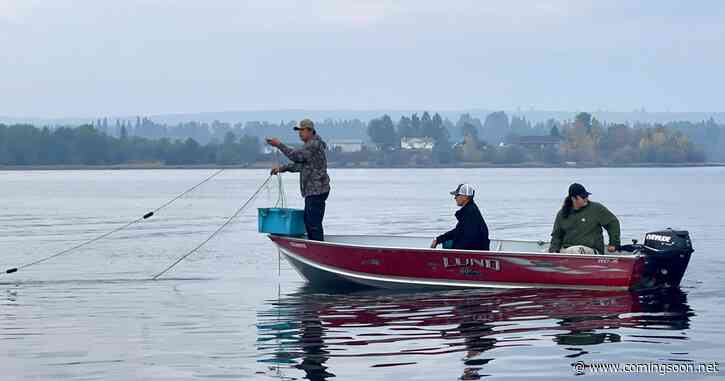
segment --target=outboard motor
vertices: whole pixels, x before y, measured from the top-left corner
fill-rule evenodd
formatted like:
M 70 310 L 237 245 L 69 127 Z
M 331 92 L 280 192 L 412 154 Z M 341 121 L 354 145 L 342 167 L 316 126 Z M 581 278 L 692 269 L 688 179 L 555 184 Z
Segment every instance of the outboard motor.
M 688 231 L 674 230 L 670 228 L 664 230 L 645 234 L 644 244 L 640 246 L 640 253 L 645 254 L 644 269 L 640 283 L 640 288 L 663 287 L 675 287 L 679 285 L 689 262 L 693 249 Z

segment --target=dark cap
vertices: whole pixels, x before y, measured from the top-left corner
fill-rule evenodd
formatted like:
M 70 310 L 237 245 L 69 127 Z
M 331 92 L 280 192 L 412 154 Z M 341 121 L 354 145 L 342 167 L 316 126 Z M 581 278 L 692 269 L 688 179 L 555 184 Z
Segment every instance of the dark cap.
M 315 131 L 314 127 L 314 123 L 309 119 L 304 119 L 300 121 L 298 125 L 294 127 L 294 130 L 299 131 L 297 130 L 306 129 L 310 129 L 311 131 Z
M 585 198 L 592 194 L 586 190 L 584 186 L 578 183 L 574 183 L 569 186 L 568 193 L 569 197 L 573 197 L 578 196 Z

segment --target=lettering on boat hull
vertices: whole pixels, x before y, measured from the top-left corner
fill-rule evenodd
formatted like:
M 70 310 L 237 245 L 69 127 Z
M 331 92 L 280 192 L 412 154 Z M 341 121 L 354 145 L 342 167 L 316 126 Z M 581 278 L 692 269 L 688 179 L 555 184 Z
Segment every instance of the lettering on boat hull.
M 452 257 L 454 258 L 443 257 L 442 260 L 444 268 L 461 267 L 476 267 L 494 271 L 501 271 L 500 261 L 495 259 L 483 258 L 470 258 Z

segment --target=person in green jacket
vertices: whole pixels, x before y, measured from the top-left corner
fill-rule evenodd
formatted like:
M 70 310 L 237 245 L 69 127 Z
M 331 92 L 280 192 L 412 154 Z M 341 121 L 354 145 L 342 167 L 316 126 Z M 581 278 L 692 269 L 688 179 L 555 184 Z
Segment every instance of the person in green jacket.
M 589 193 L 582 184 L 574 183 L 569 187 L 567 196 L 561 209 L 557 214 L 554 224 L 549 252 L 555 253 L 560 252 L 593 253 L 604 254 L 604 244 L 602 232 L 603 227 L 609 235 L 609 244 L 606 250 L 611 253 L 616 251 L 620 245 L 620 225 L 616 216 L 603 205 L 589 200 Z

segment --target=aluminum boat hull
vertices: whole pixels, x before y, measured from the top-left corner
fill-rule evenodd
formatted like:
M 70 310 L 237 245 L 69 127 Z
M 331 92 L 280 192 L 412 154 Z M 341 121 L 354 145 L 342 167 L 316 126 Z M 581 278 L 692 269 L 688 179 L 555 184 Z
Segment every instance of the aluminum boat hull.
M 609 290 L 637 289 L 645 275 L 645 255 L 629 253 L 617 253 L 610 255 L 598 255 L 547 253 L 548 243 L 529 241 L 492 241 L 492 251 L 479 251 L 435 249 L 420 247 L 429 239 L 418 237 L 328 236 L 325 242 L 275 235 L 270 234 L 270 238 L 293 267 L 314 286 L 327 288 L 370 287 L 390 289 L 459 288 L 471 287 L 488 288 L 555 288 Z M 507 246 L 512 249 L 521 248 L 528 251 L 507 250 Z

